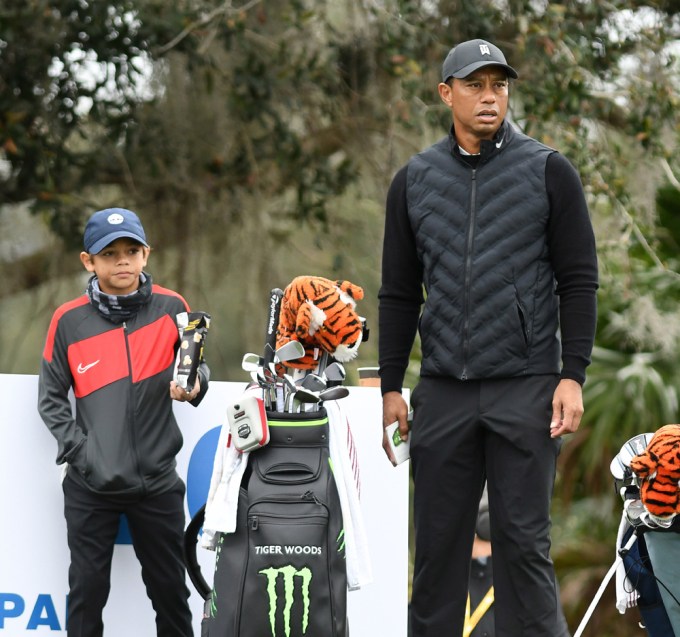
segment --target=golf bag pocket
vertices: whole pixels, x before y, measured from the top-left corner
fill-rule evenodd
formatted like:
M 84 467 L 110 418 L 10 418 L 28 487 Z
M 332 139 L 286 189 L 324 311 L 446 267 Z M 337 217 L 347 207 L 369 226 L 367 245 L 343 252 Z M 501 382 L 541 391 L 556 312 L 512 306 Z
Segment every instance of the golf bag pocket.
M 284 423 L 268 413 L 271 430 L 270 444 L 250 456 L 248 471 L 243 480 L 239 496 L 236 533 L 221 534 L 218 540 L 209 624 L 211 637 L 308 637 L 313 634 L 328 637 L 347 637 L 346 605 L 347 584 L 342 516 L 328 451 L 328 423 L 324 411 L 308 415 L 298 413 Z
M 295 450 L 294 458 L 291 458 L 290 450 L 273 447 L 271 452 L 262 461 L 257 463 L 254 469 L 257 473 L 260 481 L 265 484 L 278 485 L 301 485 L 319 480 L 322 468 L 322 462 L 326 460 L 321 449 L 308 449 L 300 448 Z

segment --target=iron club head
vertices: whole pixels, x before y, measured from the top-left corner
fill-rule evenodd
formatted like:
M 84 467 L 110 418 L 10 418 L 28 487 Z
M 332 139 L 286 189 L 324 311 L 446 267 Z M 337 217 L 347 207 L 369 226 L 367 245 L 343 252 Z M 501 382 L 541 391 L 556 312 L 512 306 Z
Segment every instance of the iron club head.
M 334 386 L 322 391 L 318 394 L 320 401 L 337 400 L 343 398 L 349 395 L 349 391 L 347 387 L 341 386 Z

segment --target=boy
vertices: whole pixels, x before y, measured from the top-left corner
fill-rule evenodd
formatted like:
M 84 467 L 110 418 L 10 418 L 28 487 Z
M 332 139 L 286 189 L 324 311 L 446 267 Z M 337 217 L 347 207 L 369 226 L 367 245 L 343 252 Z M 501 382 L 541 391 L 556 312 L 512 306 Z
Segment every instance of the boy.
M 111 560 L 121 514 L 125 514 L 148 594 L 155 610 L 158 637 L 186 637 L 193 634 L 182 554 L 185 485 L 177 473 L 175 457 L 182 445 L 182 437 L 173 414 L 171 399 L 198 405 L 208 389 L 209 368 L 202 362 L 195 387 L 189 394 L 172 380 L 179 337 L 175 315 L 190 309 L 179 294 L 151 283 L 151 276 L 143 271 L 151 251 L 138 215 L 126 209 L 116 208 L 95 212 L 86 224 L 81 262 L 91 276 L 85 294 L 57 308 L 49 327 L 40 372 L 38 410 L 58 443 L 57 463 L 67 463 L 63 485 L 66 523 L 70 555 L 67 633 L 70 637 L 95 637 L 103 635 L 102 611 L 109 595 Z M 67 395 L 72 387 L 75 397 L 75 418 Z

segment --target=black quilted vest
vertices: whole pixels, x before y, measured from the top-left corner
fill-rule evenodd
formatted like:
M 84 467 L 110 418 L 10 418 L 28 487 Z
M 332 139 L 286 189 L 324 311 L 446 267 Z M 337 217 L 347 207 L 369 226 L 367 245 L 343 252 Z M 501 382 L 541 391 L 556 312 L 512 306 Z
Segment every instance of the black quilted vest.
M 479 164 L 474 169 L 451 150 L 451 138 L 445 138 L 412 158 L 408 166 L 407 198 L 410 221 L 416 237 L 418 255 L 423 264 L 426 300 L 419 326 L 422 348 L 421 375 L 426 376 L 447 376 L 462 379 L 494 378 L 559 372 L 558 304 L 547 242 L 549 206 L 545 183 L 545 163 L 553 150 L 516 131 L 506 124 L 494 142 L 484 142 Z

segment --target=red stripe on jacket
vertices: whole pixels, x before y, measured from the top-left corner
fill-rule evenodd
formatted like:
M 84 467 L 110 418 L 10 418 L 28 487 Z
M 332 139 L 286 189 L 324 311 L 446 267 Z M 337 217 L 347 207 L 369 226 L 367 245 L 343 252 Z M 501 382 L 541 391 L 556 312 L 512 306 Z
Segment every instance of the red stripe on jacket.
M 122 326 L 72 344 L 68 348 L 68 359 L 73 379 L 75 397 L 80 398 L 129 375 L 129 367 L 127 357 L 124 328 Z
M 48 363 L 52 363 L 54 344 L 54 340 L 58 324 L 62 316 L 72 309 L 88 304 L 89 302 L 87 295 L 83 295 L 62 305 L 54 313 L 50 323 L 43 352 L 43 356 Z
M 134 384 L 165 370 L 173 363 L 175 358 L 174 349 L 179 337 L 175 321 L 168 315 L 164 315 L 150 323 L 127 335 L 124 325 L 69 345 L 67 355 L 72 377 L 75 396 L 81 398 L 109 384 L 130 376 Z M 89 303 L 87 295 L 82 296 L 61 306 L 54 314 L 49 328 L 43 355 L 48 364 L 52 362 L 55 336 L 60 319 L 69 311 Z M 152 290 L 154 294 L 171 296 L 181 300 L 186 310 L 190 307 L 181 295 L 171 290 L 158 285 L 153 285 Z
M 74 392 L 76 397 L 80 398 L 116 381 L 131 375 L 134 384 L 163 371 L 174 362 L 174 347 L 179 337 L 176 325 L 170 315 L 164 315 L 155 321 L 129 334 L 126 341 L 125 327 L 116 328 L 77 342 L 69 346 L 68 351 L 69 366 L 74 380 Z
M 137 330 L 129 335 L 128 339 L 132 369 L 132 382 L 138 382 L 161 372 L 173 363 L 175 358 L 174 347 L 179 338 L 177 326 L 169 315 L 165 315 L 157 320 Z

